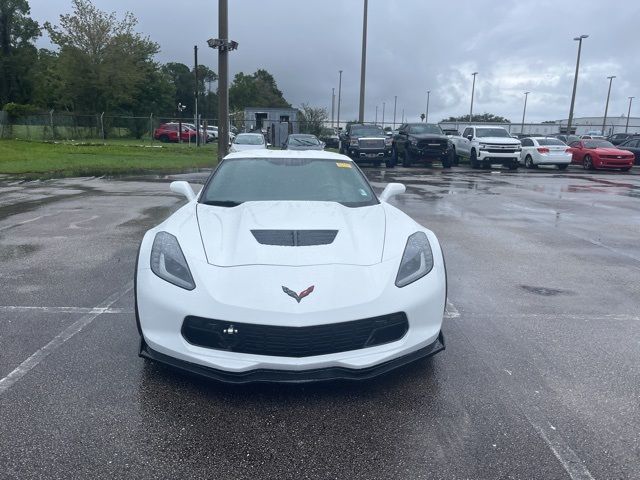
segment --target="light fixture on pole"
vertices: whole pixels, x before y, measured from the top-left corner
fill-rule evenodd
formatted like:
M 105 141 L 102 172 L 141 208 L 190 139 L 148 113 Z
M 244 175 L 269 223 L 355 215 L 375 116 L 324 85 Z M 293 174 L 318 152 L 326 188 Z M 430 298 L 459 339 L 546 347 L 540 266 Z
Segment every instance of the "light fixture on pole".
M 521 133 L 524 133 L 525 118 L 526 112 L 527 103 L 528 95 L 531 93 L 528 91 L 523 93 L 525 96 L 523 113 L 521 129 Z
M 608 107 L 609 103 L 612 84 L 613 79 L 617 77 L 615 76 L 608 76 L 607 79 L 609 79 L 609 85 L 604 115 L 602 129 L 602 135 L 606 135 L 605 133 L 606 123 L 608 111 Z
M 567 126 L 567 135 L 572 134 L 571 130 L 574 112 L 575 99 L 576 95 L 578 75 L 579 71 L 579 67 L 581 52 L 582 40 L 588 38 L 589 35 L 580 35 L 579 37 L 575 37 L 574 40 L 579 42 L 574 80 L 573 87 L 569 116 Z
M 631 109 L 632 101 L 635 97 L 631 96 L 627 98 L 629 98 L 629 102 L 628 113 L 626 121 L 625 133 L 629 132 L 628 131 L 629 121 Z
M 428 123 L 429 106 L 430 98 L 430 91 L 427 91 L 427 99 L 426 110 L 425 119 L 425 123 Z
M 475 85 L 476 77 L 478 73 L 479 72 L 473 72 L 472 74 L 473 78 L 472 89 L 471 98 L 471 102 L 469 118 L 469 122 L 471 123 L 472 121 L 473 105 L 474 99 Z

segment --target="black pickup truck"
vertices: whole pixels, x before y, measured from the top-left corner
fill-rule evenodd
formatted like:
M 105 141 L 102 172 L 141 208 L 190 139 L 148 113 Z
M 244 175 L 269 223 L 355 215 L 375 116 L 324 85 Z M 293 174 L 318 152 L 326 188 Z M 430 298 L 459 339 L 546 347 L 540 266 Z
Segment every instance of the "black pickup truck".
M 438 161 L 442 163 L 443 168 L 450 168 L 454 163 L 454 152 L 452 148 L 451 143 L 440 127 L 436 124 L 414 123 L 405 123 L 400 126 L 397 134 L 393 137 L 392 154 L 392 160 L 395 164 L 400 160 L 404 167 L 409 167 L 413 164 L 420 162 L 430 165 L 433 161 Z
M 373 124 L 349 124 L 340 137 L 341 144 L 339 152 L 352 158 L 356 163 L 365 162 L 371 162 L 376 167 L 380 165 L 383 160 L 388 167 L 392 167 L 391 158 L 391 143 L 392 139 L 388 137 L 380 126 Z

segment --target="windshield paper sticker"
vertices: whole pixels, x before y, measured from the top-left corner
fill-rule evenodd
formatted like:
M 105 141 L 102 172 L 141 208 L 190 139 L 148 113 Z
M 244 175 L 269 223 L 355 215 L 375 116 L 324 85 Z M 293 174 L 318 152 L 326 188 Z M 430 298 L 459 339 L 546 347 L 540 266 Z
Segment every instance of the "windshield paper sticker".
M 342 168 L 352 168 L 351 164 L 347 162 L 336 162 L 337 167 Z

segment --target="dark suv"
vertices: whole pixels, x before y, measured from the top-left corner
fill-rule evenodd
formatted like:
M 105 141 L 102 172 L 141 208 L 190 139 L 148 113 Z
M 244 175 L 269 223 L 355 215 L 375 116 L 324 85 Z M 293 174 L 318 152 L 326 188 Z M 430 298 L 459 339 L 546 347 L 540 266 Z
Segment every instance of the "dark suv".
M 340 153 L 347 155 L 357 162 L 371 162 L 376 167 L 380 165 L 382 161 L 385 161 L 388 167 L 394 166 L 390 163 L 391 149 L 391 138 L 389 138 L 381 127 L 374 124 L 351 124 L 346 127 L 340 138 L 341 140 Z
M 400 158 L 403 166 L 407 167 L 419 162 L 425 163 L 430 165 L 433 161 L 441 161 L 443 168 L 450 168 L 454 163 L 454 152 L 451 147 L 451 143 L 448 138 L 443 132 L 439 125 L 434 124 L 416 123 L 406 123 L 401 125 L 397 133 L 393 139 L 393 144 L 392 157 L 395 164 Z

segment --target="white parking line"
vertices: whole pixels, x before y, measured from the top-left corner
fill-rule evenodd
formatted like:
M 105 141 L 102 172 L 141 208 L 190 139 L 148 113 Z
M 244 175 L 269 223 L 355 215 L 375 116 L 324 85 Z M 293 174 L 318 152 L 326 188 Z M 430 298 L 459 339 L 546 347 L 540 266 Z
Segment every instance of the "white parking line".
M 6 230 L 12 228 L 36 221 L 44 217 L 45 216 L 37 216 L 37 217 L 13 224 L 2 227 L 0 227 L 0 231 Z
M 58 307 L 36 306 L 4 306 L 0 305 L 0 312 L 32 312 L 55 313 L 89 314 L 95 314 L 99 315 L 104 314 L 128 314 L 133 313 L 133 310 L 119 308 L 101 307 L 80 307 L 66 306 Z
M 95 307 L 96 313 L 88 313 L 58 334 L 48 343 L 43 347 L 34 353 L 6 376 L 0 380 L 0 396 L 4 393 L 49 355 L 57 349 L 68 340 L 81 331 L 97 317 L 101 314 L 103 310 L 109 308 L 133 288 L 132 283 L 128 283 L 123 289 L 109 297 Z

